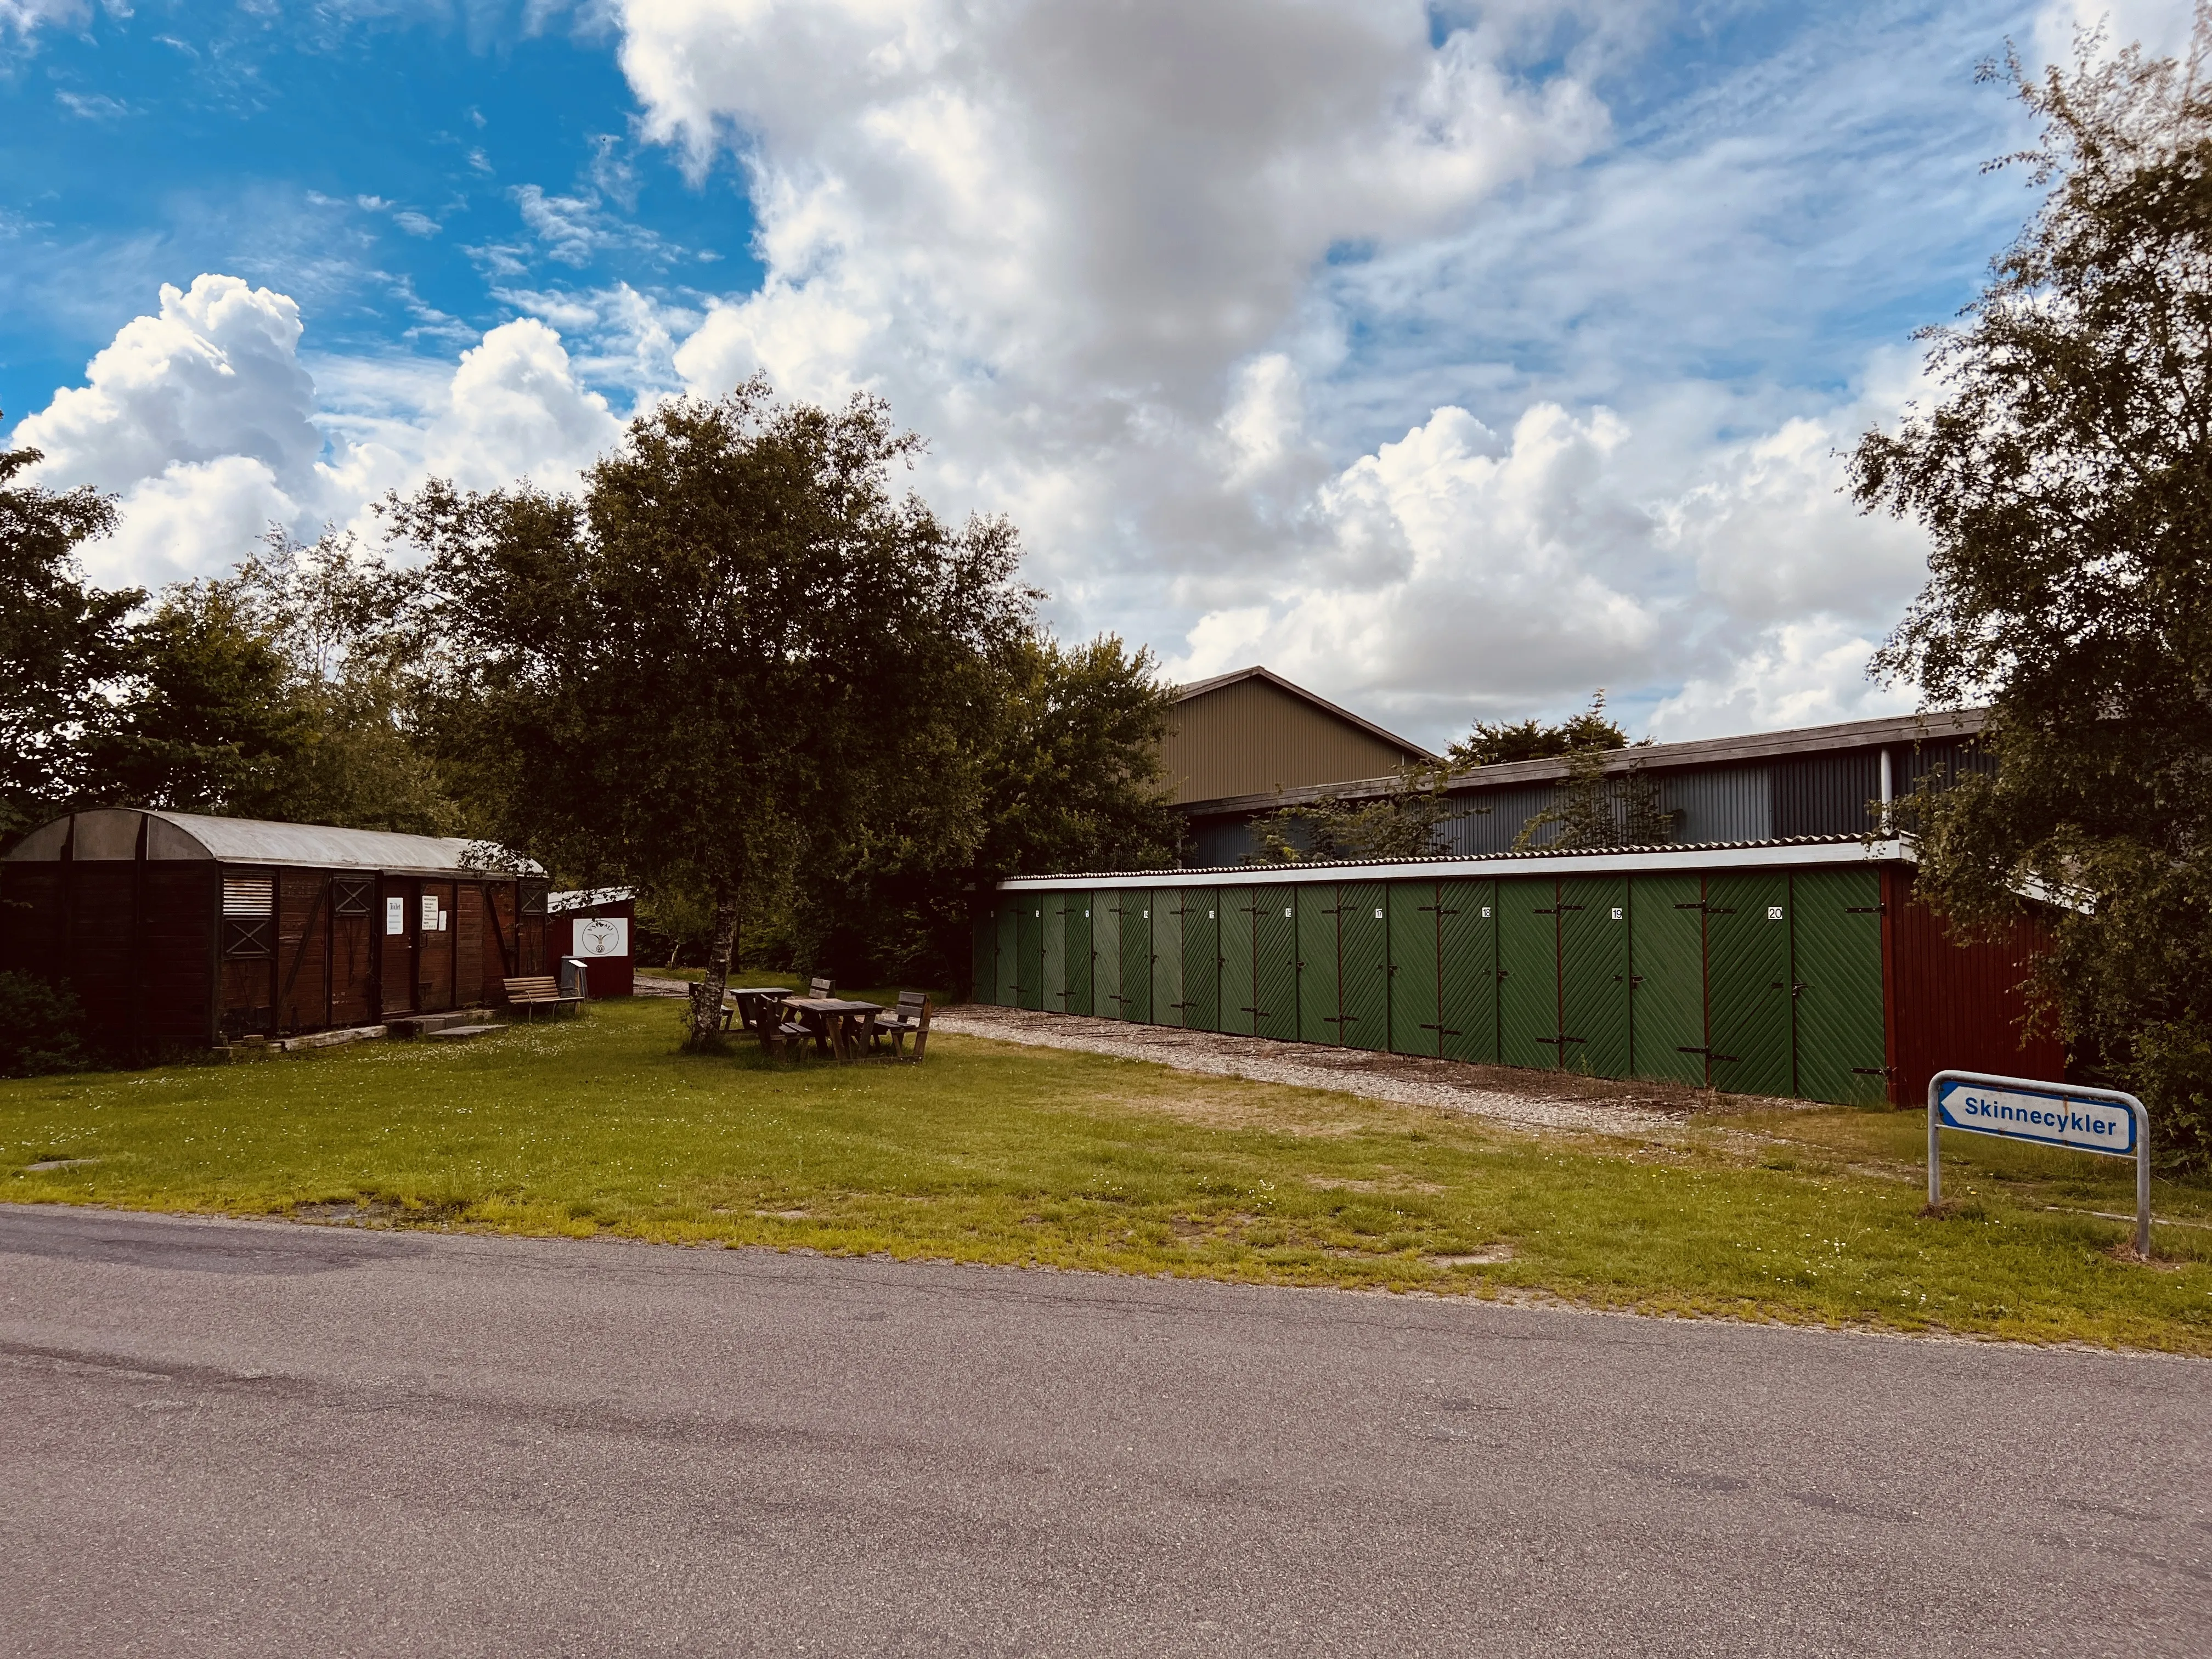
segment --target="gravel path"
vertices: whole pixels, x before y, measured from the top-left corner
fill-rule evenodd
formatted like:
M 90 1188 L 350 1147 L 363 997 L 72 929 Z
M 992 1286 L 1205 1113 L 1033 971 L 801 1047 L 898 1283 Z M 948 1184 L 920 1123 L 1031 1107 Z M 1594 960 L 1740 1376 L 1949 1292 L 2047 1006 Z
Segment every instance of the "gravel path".
M 1617 1082 L 1268 1040 L 965 1003 L 936 1013 L 932 1025 L 936 1031 L 1146 1060 L 1186 1071 L 1343 1091 L 1372 1098 L 1456 1111 L 1525 1127 L 1644 1136 L 1715 1108 L 1716 1097 L 1703 1091 L 1643 1082 Z M 1760 1101 L 1758 1104 L 1797 1105 L 1804 1103 Z

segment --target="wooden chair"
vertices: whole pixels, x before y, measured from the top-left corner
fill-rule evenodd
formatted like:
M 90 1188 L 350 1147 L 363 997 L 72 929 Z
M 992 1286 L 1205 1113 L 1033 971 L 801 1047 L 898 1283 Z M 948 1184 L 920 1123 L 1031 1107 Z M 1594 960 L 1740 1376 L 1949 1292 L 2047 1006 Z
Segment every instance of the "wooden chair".
M 810 998 L 821 999 L 829 999 L 834 996 L 833 981 L 830 977 L 816 977 L 811 979 L 807 994 Z
M 931 1016 L 931 1006 L 926 993 L 902 991 L 895 1008 L 874 1015 L 869 1031 L 870 1048 L 872 1052 L 880 1038 L 888 1037 L 891 1042 L 893 1059 L 903 1059 L 902 1042 L 910 1034 L 914 1039 L 913 1061 L 919 1063 L 924 1056 Z

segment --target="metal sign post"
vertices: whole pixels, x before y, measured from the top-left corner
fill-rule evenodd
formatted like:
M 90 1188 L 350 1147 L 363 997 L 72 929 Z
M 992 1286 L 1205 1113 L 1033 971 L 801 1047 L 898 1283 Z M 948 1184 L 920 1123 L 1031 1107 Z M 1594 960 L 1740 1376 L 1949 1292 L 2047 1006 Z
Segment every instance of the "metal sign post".
M 1942 1203 L 1939 1132 L 1949 1128 L 2136 1160 L 2137 1209 L 2135 1248 L 2139 1255 L 2148 1255 L 2150 1241 L 2149 1126 L 2147 1110 L 2136 1097 L 2123 1092 L 1947 1069 L 1930 1078 L 1928 1093 L 1928 1190 L 1930 1206 Z

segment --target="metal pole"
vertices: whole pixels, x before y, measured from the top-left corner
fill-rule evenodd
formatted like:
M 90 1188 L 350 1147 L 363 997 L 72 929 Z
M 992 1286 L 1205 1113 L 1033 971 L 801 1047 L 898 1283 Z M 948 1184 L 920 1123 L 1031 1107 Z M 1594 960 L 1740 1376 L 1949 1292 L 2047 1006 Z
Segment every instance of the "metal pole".
M 1930 1079 L 1927 1093 L 1927 1133 L 1928 1204 L 1932 1208 L 1940 1205 L 1942 1200 L 1942 1182 L 1940 1161 L 1940 1125 L 1938 1109 L 1938 1090 L 1943 1074 L 1939 1073 Z
M 2148 1125 L 2147 1110 L 2131 1097 L 2129 1103 L 2136 1114 L 2137 1124 L 2136 1193 L 2137 1200 L 2137 1218 L 2136 1247 L 2137 1255 L 2148 1260 L 2150 1253 L 2150 1177 Z

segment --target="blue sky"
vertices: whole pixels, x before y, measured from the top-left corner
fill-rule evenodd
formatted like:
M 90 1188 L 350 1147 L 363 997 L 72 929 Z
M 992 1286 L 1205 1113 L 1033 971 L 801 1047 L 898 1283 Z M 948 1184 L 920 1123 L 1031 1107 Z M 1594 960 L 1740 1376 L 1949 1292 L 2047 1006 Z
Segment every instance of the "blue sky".
M 1917 532 L 1856 517 L 1838 496 L 1835 451 L 1917 392 L 1911 331 L 1954 313 L 2032 204 L 2018 176 L 1978 170 L 2025 137 L 2003 95 L 1972 76 L 2009 37 L 2038 62 L 2105 8 L 2084 4 L 1401 3 L 1399 0 L 1135 0 L 1115 9 L 1061 0 L 475 4 L 349 0 L 309 5 L 0 0 L 0 400 L 15 437 L 47 450 L 50 483 L 94 482 L 122 497 L 124 531 L 88 560 L 104 580 L 155 582 L 221 568 L 266 524 L 370 530 L 366 503 L 436 472 L 483 489 L 523 475 L 562 488 L 639 408 L 764 372 L 793 397 L 879 392 L 933 446 L 915 483 L 946 512 L 1012 514 L 1063 632 L 1115 629 L 1186 674 L 1261 660 L 1417 737 L 1439 743 L 1473 718 L 1576 708 L 1601 684 L 1634 724 L 1673 738 L 1909 707 L 1861 670 L 1923 571 Z M 2186 8 L 2130 0 L 2113 32 L 2172 49 Z

